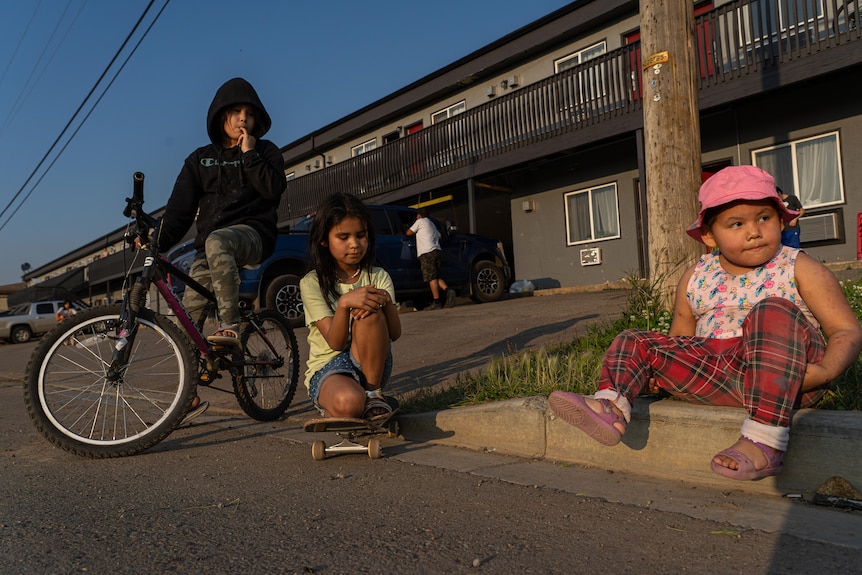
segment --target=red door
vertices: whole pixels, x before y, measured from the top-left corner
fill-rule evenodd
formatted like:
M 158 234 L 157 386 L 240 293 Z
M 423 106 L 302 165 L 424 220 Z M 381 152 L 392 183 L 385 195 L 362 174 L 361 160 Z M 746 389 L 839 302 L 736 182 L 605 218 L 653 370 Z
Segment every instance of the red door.
M 424 156 L 425 152 L 424 148 L 423 135 L 419 134 L 423 127 L 423 122 L 419 121 L 406 127 L 405 130 L 407 136 L 416 135 L 408 139 L 409 145 L 407 148 L 408 152 L 408 163 L 410 167 L 410 173 L 414 176 L 421 176 L 424 168 Z
M 712 29 L 710 21 L 706 21 L 696 27 L 696 42 L 700 77 L 704 78 L 708 75 L 712 75 L 714 70 L 713 61 Z M 642 67 L 641 48 L 639 46 L 630 53 L 630 65 L 632 74 L 632 100 L 639 100 L 642 87 Z M 626 46 L 640 41 L 641 34 L 639 29 L 623 36 L 623 41 Z M 694 7 L 694 16 L 696 17 L 713 9 L 712 1 L 708 1 Z
M 696 25 L 695 38 L 697 51 L 700 77 L 702 79 L 714 75 L 713 39 L 712 41 L 712 20 L 704 20 L 702 24 Z M 694 14 L 695 18 L 712 9 L 712 2 L 707 2 L 694 8 Z
M 635 101 L 639 100 L 641 96 L 642 84 L 641 49 L 639 44 L 635 49 L 631 51 L 629 56 L 631 73 L 630 75 L 631 79 L 632 100 Z M 639 29 L 624 36 L 623 40 L 625 45 L 637 44 L 640 40 L 640 31 Z

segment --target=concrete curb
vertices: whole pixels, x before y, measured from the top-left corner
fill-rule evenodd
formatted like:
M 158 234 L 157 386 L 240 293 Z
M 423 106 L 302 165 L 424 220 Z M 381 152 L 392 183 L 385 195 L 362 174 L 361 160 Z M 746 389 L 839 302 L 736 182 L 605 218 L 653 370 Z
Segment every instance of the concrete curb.
M 791 443 L 784 460 L 785 470 L 781 475 L 758 481 L 735 481 L 715 475 L 709 468 L 711 456 L 734 443 L 739 435 L 739 428 L 746 415 L 743 409 L 694 405 L 675 400 L 639 401 L 635 408 L 623 442 L 611 448 L 599 444 L 575 428 L 556 418 L 548 408 L 545 396 L 535 396 L 437 412 L 403 416 L 399 419 L 401 432 L 405 439 L 530 458 L 585 465 L 597 468 L 772 494 L 814 491 L 832 476 L 841 476 L 859 489 L 862 484 L 862 413 L 803 409 L 795 413 L 791 430 Z

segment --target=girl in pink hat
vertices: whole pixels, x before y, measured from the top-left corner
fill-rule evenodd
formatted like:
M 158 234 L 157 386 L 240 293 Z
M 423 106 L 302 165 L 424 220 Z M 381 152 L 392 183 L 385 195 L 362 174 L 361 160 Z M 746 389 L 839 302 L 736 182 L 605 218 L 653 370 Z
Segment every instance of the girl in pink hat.
M 555 390 L 549 397 L 549 405 L 556 415 L 607 446 L 619 443 L 631 416 L 631 403 L 644 388 L 661 389 L 686 400 L 710 405 L 742 407 L 748 411 L 737 443 L 713 456 L 710 465 L 714 472 L 733 479 L 750 480 L 779 474 L 783 468 L 783 456 L 789 441 L 792 409 L 814 405 L 825 393 L 828 383 L 843 373 L 862 352 L 862 329 L 831 271 L 800 250 L 781 245 L 782 226 L 799 215 L 785 208 L 770 174 L 753 166 L 731 166 L 720 171 L 705 182 L 698 193 L 701 209 L 697 220 L 686 232 L 712 250 L 684 272 L 678 286 L 670 335 L 643 330 L 627 330 L 616 337 L 604 358 L 598 391 L 593 397 Z

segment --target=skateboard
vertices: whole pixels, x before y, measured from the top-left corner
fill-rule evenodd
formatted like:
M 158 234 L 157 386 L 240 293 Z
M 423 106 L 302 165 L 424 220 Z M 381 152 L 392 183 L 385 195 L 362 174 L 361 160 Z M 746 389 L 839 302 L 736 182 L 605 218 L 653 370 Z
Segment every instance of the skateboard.
M 315 441 L 312 445 L 312 456 L 314 460 L 323 460 L 328 455 L 334 453 L 360 453 L 367 452 L 371 459 L 376 459 L 382 457 L 382 448 L 379 440 L 376 435 L 385 434 L 389 437 L 398 437 L 398 422 L 392 418 L 397 413 L 397 409 L 381 419 L 370 420 L 357 418 L 317 418 L 306 421 L 304 425 L 304 431 L 313 433 L 333 432 L 341 438 L 341 442 L 335 445 L 329 446 L 322 440 Z M 368 438 L 366 445 L 357 441 L 361 438 Z

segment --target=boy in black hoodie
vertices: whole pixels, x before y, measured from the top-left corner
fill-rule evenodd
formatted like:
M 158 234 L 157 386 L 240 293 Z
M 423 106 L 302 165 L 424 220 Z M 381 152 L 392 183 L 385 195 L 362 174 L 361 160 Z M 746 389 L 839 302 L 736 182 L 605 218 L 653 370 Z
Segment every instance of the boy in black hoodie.
M 220 345 L 238 345 L 240 267 L 259 263 L 273 252 L 277 234 L 277 209 L 286 184 L 283 158 L 277 146 L 269 141 L 259 139 L 271 128 L 271 119 L 251 84 L 240 77 L 225 82 L 218 90 L 207 113 L 207 131 L 212 143 L 197 149 L 187 158 L 177 179 L 164 213 L 159 245 L 167 250 L 181 240 L 197 216 L 196 256 L 189 273 L 191 277 L 214 292 L 218 302 L 218 330 L 207 340 Z M 198 321 L 206 303 L 205 299 L 192 289 L 185 289 L 184 305 L 194 321 Z M 196 398 L 187 420 L 203 412 L 207 406 Z

